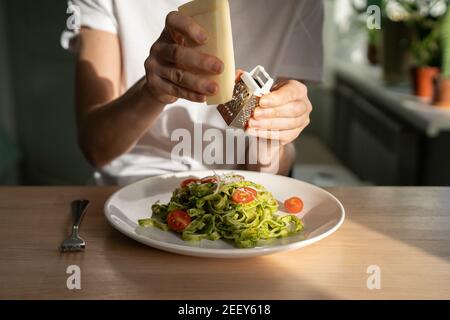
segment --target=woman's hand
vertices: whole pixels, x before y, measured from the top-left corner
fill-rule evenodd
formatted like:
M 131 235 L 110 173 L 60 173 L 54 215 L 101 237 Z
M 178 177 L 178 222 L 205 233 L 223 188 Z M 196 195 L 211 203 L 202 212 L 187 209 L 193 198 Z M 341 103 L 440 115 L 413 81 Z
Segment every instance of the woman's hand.
M 161 102 L 166 104 L 175 102 L 178 98 L 182 98 L 196 102 L 204 102 L 207 96 L 216 94 L 218 88 L 218 84 L 212 80 L 208 80 L 207 76 L 222 73 L 224 67 L 222 62 L 216 57 L 198 52 L 193 47 L 207 43 L 207 35 L 205 30 L 190 17 L 179 12 L 175 11 L 167 14 L 165 27 L 159 39 L 152 45 L 149 56 L 145 62 L 146 76 L 146 84 L 152 95 Z M 185 45 L 189 43 L 189 47 Z
M 260 99 L 260 106 L 255 109 L 253 116 L 249 122 L 247 132 L 251 135 L 267 139 L 278 140 L 282 146 L 293 142 L 310 123 L 310 114 L 312 110 L 312 106 L 307 95 L 307 87 L 298 81 L 290 80 L 279 83 L 276 85 L 271 93 L 264 96 Z

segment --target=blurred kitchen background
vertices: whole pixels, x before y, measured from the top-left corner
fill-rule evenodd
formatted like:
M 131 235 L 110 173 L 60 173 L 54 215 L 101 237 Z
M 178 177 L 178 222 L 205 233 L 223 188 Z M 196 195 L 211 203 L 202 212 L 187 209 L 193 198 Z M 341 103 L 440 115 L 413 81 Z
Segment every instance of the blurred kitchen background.
M 314 107 L 311 124 L 297 142 L 298 158 L 293 173 L 294 177 L 322 186 L 347 185 L 450 185 L 450 14 L 446 15 L 449 0 L 325 0 L 326 20 L 324 30 L 325 62 L 325 78 L 323 83 L 310 85 L 309 90 Z M 51 185 L 84 185 L 91 180 L 92 170 L 80 153 L 76 144 L 73 104 L 74 57 L 60 47 L 61 33 L 66 24 L 66 1 L 56 0 L 24 1 L 0 0 L 0 184 Z M 378 7 L 382 19 L 377 19 Z

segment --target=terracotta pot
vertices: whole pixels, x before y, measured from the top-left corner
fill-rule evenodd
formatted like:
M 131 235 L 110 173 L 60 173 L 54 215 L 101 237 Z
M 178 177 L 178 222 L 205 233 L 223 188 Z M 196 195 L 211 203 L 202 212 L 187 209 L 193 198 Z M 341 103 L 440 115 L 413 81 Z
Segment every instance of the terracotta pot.
M 450 78 L 441 78 L 437 83 L 436 94 L 435 105 L 439 107 L 450 107 Z
M 414 94 L 418 97 L 425 101 L 430 102 L 433 100 L 434 94 L 434 90 L 435 86 L 434 85 L 436 77 L 439 75 L 439 68 L 435 67 L 417 67 L 412 70 L 413 76 L 413 82 Z

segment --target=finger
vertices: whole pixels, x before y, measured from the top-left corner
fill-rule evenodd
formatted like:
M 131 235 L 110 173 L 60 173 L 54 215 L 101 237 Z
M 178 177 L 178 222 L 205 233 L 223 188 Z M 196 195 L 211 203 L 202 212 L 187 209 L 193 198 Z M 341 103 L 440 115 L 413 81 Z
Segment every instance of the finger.
M 278 131 L 262 130 L 250 128 L 247 131 L 248 134 L 259 138 L 270 140 L 276 140 L 280 141 L 284 144 L 285 143 L 289 143 L 293 141 L 299 136 L 303 129 L 297 129 Z
M 166 28 L 168 28 L 171 34 L 174 34 L 173 30 L 174 31 L 182 34 L 195 42 L 199 44 L 205 43 L 208 39 L 207 31 L 192 18 L 182 13 L 177 11 L 173 11 L 168 14 L 166 18 Z
M 218 74 L 222 73 L 224 66 L 222 61 L 215 57 L 210 55 L 201 53 L 193 49 L 176 44 L 166 43 L 160 43 L 154 47 L 152 53 L 156 55 L 160 59 L 167 62 L 175 64 L 181 68 L 198 72 L 212 74 Z
M 286 84 L 282 86 L 278 89 L 268 94 L 263 96 L 260 100 L 260 106 L 263 108 L 279 106 L 295 100 L 300 100 L 307 97 L 307 90 L 306 86 L 297 81 L 290 80 L 286 82 Z
M 287 84 L 289 81 L 289 79 L 280 79 L 278 80 L 274 83 L 274 84 L 271 89 L 271 91 L 275 91 Z
M 256 120 L 268 118 L 280 118 L 299 117 L 308 112 L 307 102 L 302 100 L 300 101 L 294 101 L 282 106 L 270 108 L 265 108 L 257 107 L 254 111 L 253 117 Z
M 164 79 L 169 81 L 176 85 L 203 95 L 213 95 L 217 93 L 218 87 L 217 83 L 213 81 L 186 71 L 174 67 L 158 65 L 155 69 L 157 74 Z
M 244 72 L 242 69 L 237 69 L 236 71 L 235 82 L 238 82 L 239 81 L 241 77 Z
M 160 38 L 160 40 L 164 40 L 166 42 L 174 42 L 177 44 L 184 46 L 186 46 L 186 37 L 182 34 L 178 32 L 172 31 L 167 28 L 165 28 Z
M 310 115 L 306 114 L 300 117 L 290 118 L 280 118 L 260 119 L 258 120 L 254 119 L 250 119 L 248 124 L 250 128 L 262 129 L 267 130 L 286 130 L 297 129 L 303 127 L 307 123 Z
M 204 102 L 206 98 L 205 96 L 178 86 L 158 76 L 154 76 L 152 80 L 153 82 L 153 86 L 157 88 L 166 94 L 172 96 L 188 100 L 195 102 Z

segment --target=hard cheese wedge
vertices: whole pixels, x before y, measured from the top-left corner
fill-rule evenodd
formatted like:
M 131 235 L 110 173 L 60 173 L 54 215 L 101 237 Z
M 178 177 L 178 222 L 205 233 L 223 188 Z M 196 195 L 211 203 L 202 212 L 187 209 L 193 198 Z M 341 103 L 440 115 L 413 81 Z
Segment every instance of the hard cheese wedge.
M 219 89 L 216 95 L 207 97 L 207 105 L 213 105 L 225 103 L 232 99 L 233 92 L 235 81 L 235 64 L 233 43 L 230 10 L 229 4 L 228 0 L 195 0 L 179 7 L 179 11 L 194 18 L 199 24 L 207 30 L 208 34 L 208 41 L 204 46 L 197 47 L 199 51 L 215 56 L 221 60 L 224 64 L 224 70 L 222 74 L 210 77 L 219 84 Z

